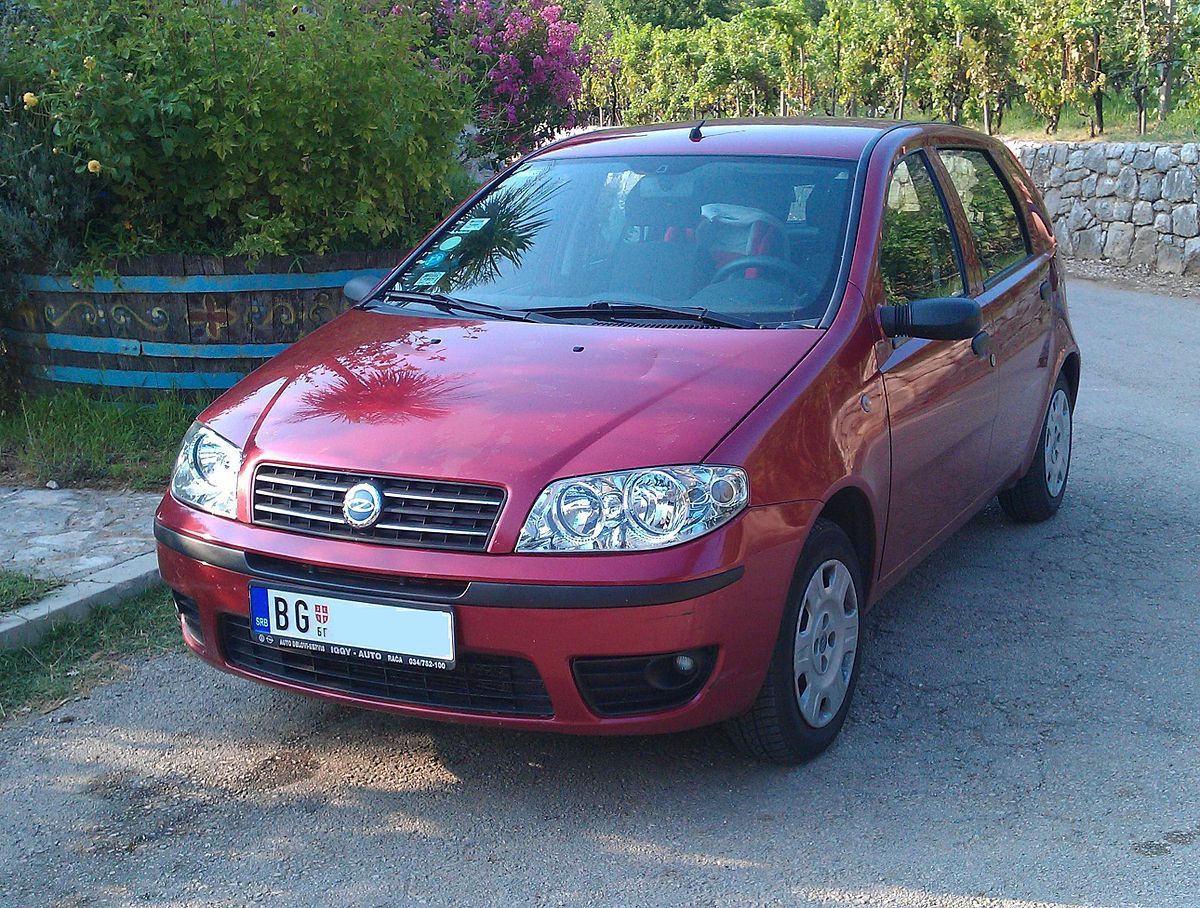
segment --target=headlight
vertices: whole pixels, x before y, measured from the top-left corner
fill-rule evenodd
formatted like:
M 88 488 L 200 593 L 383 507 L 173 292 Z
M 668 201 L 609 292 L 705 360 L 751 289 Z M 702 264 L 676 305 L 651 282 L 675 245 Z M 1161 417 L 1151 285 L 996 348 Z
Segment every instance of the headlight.
M 697 465 L 641 469 L 593 475 L 555 481 L 539 495 L 523 528 L 516 547 L 517 552 L 593 552 L 659 549 L 692 539 L 725 524 L 746 506 L 749 496 L 746 472 L 736 467 Z
M 184 503 L 220 516 L 236 518 L 236 485 L 242 457 L 239 449 L 210 429 L 195 422 L 185 435 L 172 476 L 171 489 L 175 498 Z

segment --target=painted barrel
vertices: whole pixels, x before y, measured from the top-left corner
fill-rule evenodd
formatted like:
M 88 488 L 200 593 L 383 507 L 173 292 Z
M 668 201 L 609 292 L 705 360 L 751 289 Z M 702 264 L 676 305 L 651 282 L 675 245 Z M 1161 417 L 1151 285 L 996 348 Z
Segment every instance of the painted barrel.
M 340 290 L 348 280 L 361 275 L 380 278 L 404 256 L 400 250 L 380 250 L 362 253 L 260 258 L 172 255 L 149 256 L 120 263 L 116 275 L 83 282 L 67 277 L 29 274 L 17 275 L 22 292 L 5 317 L 4 337 L 22 367 L 26 382 L 33 387 L 73 385 L 97 389 L 121 389 L 143 396 L 166 390 L 203 391 L 227 389 L 255 367 L 346 309 L 349 305 Z

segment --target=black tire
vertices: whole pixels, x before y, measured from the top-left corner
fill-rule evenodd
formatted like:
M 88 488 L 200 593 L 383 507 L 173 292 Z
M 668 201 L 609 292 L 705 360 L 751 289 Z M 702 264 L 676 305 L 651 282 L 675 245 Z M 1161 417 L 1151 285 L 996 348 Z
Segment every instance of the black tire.
M 1066 491 L 1070 465 L 1071 435 L 1073 424 L 1073 404 L 1069 383 L 1064 375 L 1060 375 L 1051 394 L 1051 402 L 1044 417 L 1034 458 L 1028 471 L 1014 486 L 1001 492 L 998 497 L 1002 508 L 1012 520 L 1024 523 L 1042 522 L 1054 516 L 1058 511 Z M 1055 401 L 1061 393 L 1065 399 L 1067 411 L 1067 447 L 1061 487 L 1053 495 L 1047 478 L 1046 459 L 1047 446 L 1046 442 Z
M 785 765 L 794 765 L 811 760 L 830 746 L 844 723 L 852 699 L 862 659 L 861 624 L 857 629 L 852 663 L 843 701 L 833 717 L 819 727 L 809 723 L 801 713 L 797 681 L 793 669 L 794 649 L 805 593 L 816 572 L 830 561 L 840 561 L 848 569 L 853 586 L 855 607 L 860 616 L 864 591 L 861 567 L 854 547 L 842 529 L 828 520 L 817 519 L 801 555 L 766 679 L 754 705 L 748 712 L 727 722 L 726 730 L 736 749 L 754 758 Z

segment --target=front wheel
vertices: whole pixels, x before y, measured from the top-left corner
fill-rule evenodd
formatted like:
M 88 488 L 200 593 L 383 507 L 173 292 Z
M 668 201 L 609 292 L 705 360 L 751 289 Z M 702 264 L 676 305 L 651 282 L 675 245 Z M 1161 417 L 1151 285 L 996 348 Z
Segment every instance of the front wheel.
M 860 620 L 863 584 L 861 569 L 853 546 L 842 529 L 828 520 L 818 519 L 806 543 L 796 572 L 797 581 L 787 606 L 767 677 L 751 711 L 727 723 L 726 729 L 736 748 L 750 756 L 782 764 L 797 764 L 815 757 L 831 744 L 845 720 L 857 680 L 860 660 Z
M 1049 519 L 1058 511 L 1065 493 L 1071 458 L 1072 442 L 1073 410 L 1069 386 L 1065 376 L 1060 375 L 1054 387 L 1044 420 L 1036 454 L 1028 472 L 1013 487 L 998 494 L 1000 504 L 1009 517 L 1019 522 L 1040 522 Z

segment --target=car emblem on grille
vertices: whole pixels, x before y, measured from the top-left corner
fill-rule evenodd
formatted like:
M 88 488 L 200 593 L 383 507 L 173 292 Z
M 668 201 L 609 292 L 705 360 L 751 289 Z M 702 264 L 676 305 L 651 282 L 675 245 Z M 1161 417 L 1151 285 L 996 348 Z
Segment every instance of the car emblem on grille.
M 381 490 L 372 482 L 363 482 L 354 485 L 345 494 L 342 510 L 346 521 L 351 527 L 361 529 L 373 526 L 381 516 L 383 508 Z

